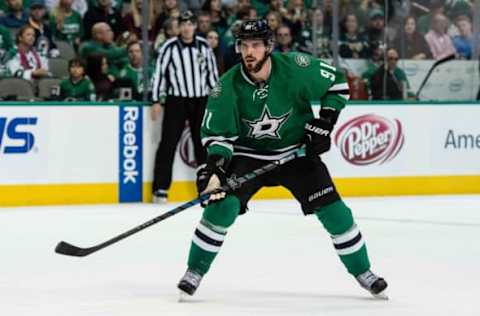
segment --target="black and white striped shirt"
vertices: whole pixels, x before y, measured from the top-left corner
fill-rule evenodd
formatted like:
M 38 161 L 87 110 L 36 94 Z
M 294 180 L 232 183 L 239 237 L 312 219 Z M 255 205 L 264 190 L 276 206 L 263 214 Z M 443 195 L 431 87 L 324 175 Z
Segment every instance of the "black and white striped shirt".
M 218 80 L 218 72 L 214 54 L 207 41 L 199 36 L 195 36 L 193 42 L 188 44 L 182 42 L 179 37 L 175 37 L 168 40 L 161 46 L 156 64 L 156 68 L 153 80 L 153 102 L 158 102 L 162 97 L 169 96 L 185 97 L 190 98 L 207 96 Z

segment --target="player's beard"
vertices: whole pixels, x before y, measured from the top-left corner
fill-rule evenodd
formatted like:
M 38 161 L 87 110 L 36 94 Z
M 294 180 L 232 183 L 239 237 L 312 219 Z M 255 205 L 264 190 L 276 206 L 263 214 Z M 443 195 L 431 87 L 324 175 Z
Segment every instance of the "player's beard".
M 263 58 L 259 61 L 255 63 L 255 59 L 251 56 L 247 56 L 244 58 L 242 58 L 242 62 L 243 66 L 247 71 L 247 72 L 252 74 L 256 73 L 260 71 L 267 60 L 270 54 L 266 53 L 265 53 Z M 250 62 L 245 60 L 250 59 Z

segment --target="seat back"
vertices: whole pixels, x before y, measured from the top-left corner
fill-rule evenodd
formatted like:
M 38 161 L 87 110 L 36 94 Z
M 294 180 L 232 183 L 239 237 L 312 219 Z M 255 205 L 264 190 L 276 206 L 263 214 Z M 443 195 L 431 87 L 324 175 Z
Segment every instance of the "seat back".
M 45 99 L 50 99 L 59 95 L 59 86 L 61 79 L 55 78 L 43 78 L 39 80 L 38 81 L 38 97 Z M 55 88 L 55 93 L 52 93 Z
M 60 58 L 64 59 L 68 61 L 76 57 L 76 53 L 73 47 L 69 42 L 63 41 L 56 41 L 57 49 L 59 50 L 60 54 Z
M 5 78 L 0 80 L 0 97 L 4 99 L 17 98 L 32 98 L 35 96 L 34 89 L 30 81 L 20 78 Z
M 50 58 L 49 61 L 49 70 L 52 74 L 54 77 L 59 78 L 61 79 L 66 77 L 69 75 L 68 70 L 68 62 L 66 59 L 60 58 Z

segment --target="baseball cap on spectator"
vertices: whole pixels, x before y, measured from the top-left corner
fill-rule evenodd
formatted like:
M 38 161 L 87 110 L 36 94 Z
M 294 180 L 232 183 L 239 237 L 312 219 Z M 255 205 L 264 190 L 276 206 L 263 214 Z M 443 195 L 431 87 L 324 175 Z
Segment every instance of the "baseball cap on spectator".
M 383 10 L 379 9 L 372 9 L 369 13 L 368 15 L 369 19 L 384 18 L 384 14 Z
M 179 17 L 179 23 L 190 21 L 190 22 L 195 23 L 196 21 L 196 16 L 189 10 L 182 12 Z
M 45 1 L 43 0 L 32 0 L 30 3 L 30 9 L 41 8 L 45 8 Z

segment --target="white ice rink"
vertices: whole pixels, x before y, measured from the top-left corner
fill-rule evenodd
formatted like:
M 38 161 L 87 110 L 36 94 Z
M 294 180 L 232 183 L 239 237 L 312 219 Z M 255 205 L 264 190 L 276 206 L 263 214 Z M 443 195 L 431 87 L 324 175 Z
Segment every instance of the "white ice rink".
M 104 206 L 17 208 L 0 209 L 0 315 L 5 316 L 134 316 L 187 315 L 202 316 L 225 315 L 295 315 L 376 316 L 480 315 L 480 196 L 453 196 L 449 197 L 410 197 L 346 199 L 366 239 L 374 271 L 385 277 L 389 284 L 389 301 L 373 300 L 345 271 L 333 249 L 329 237 L 315 217 L 303 217 L 295 201 L 260 201 L 251 203 L 251 213 L 239 218 L 229 233 L 221 253 L 194 298 L 185 303 L 177 303 L 176 284 L 184 272 L 191 236 L 201 214 L 200 208 L 193 208 L 155 225 L 116 244 L 84 258 L 76 258 L 57 255 L 53 250 L 58 241 L 63 240 L 85 247 L 104 241 L 172 208 L 174 204 L 159 206 L 145 204 Z

